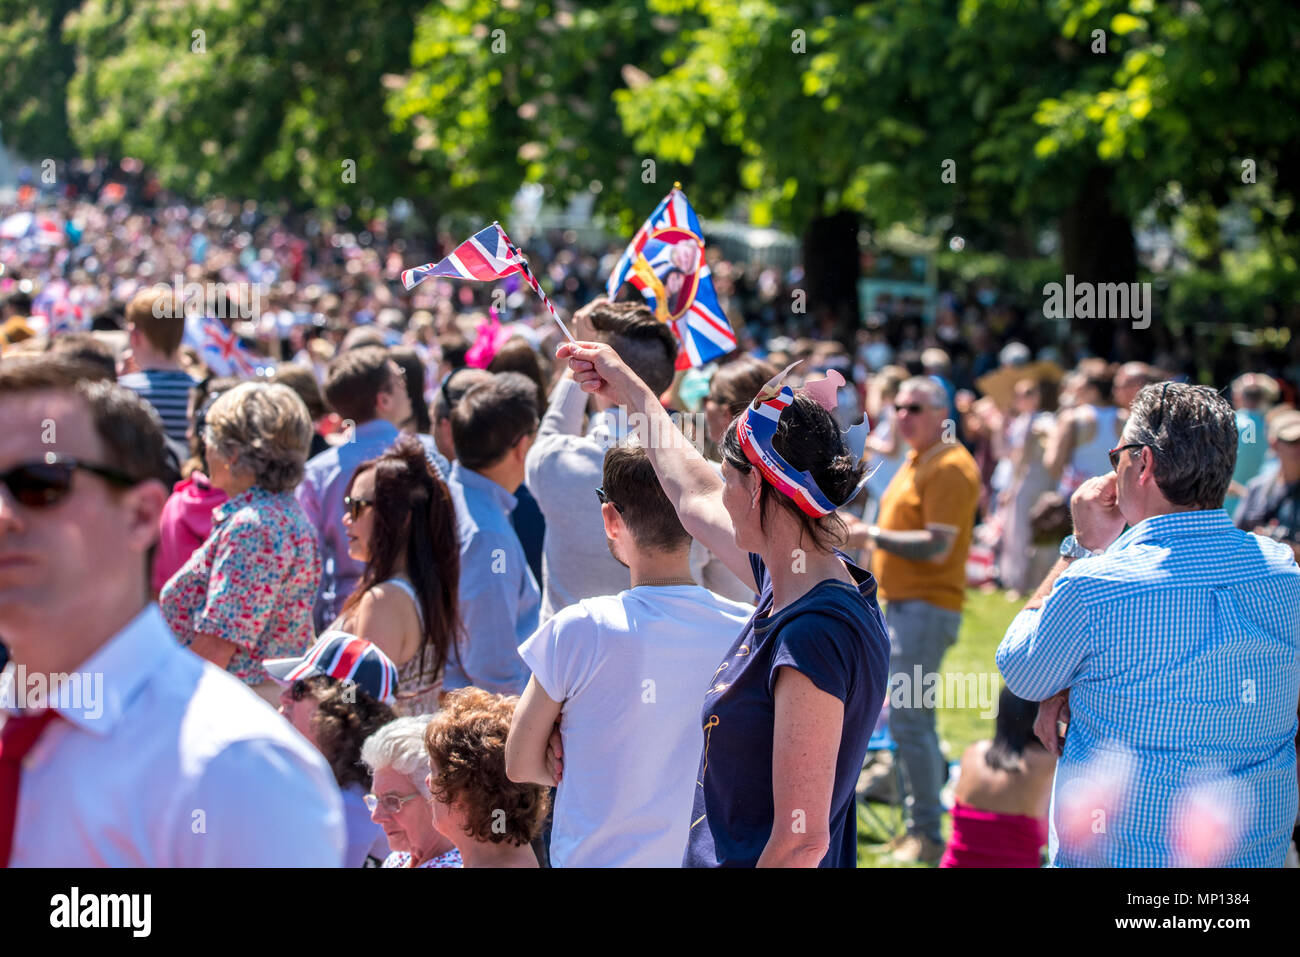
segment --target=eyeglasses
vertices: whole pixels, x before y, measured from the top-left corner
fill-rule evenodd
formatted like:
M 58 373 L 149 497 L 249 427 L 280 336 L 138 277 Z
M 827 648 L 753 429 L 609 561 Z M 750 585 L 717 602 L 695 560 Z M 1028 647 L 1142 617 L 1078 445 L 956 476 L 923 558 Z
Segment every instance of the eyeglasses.
M 910 404 L 894 404 L 895 413 L 901 413 L 905 411 L 913 415 L 917 415 L 924 411 L 927 407 L 916 403 Z
M 0 483 L 5 484 L 18 503 L 28 508 L 42 508 L 54 506 L 65 499 L 71 491 L 73 473 L 78 470 L 89 472 L 117 485 L 130 488 L 141 481 L 115 469 L 81 462 L 71 457 L 47 453 L 43 461 L 21 464 L 0 474 Z
M 354 498 L 350 496 L 345 496 L 343 500 L 346 513 L 353 522 L 357 520 L 363 509 L 374 504 L 373 500 Z
M 1142 443 L 1131 443 L 1114 448 L 1108 451 L 1108 458 L 1113 471 L 1118 470 L 1119 454 L 1124 451 L 1132 449 L 1138 449 L 1148 447 Z
M 363 800 L 368 810 L 373 813 L 380 806 L 389 813 L 394 815 L 400 813 L 404 804 L 421 796 L 418 792 L 403 796 L 389 793 L 379 796 L 369 793 L 363 796 Z
M 623 512 L 623 506 L 611 501 L 603 489 L 603 487 L 598 487 L 595 491 L 599 500 L 603 504 L 611 504 L 621 515 Z

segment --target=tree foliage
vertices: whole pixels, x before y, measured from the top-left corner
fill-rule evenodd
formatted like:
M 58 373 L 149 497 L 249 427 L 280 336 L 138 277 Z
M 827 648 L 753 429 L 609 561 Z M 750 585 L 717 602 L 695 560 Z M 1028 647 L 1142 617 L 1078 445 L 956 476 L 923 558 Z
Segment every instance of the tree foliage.
M 28 158 L 64 158 L 72 154 L 72 144 L 68 135 L 65 89 L 74 68 L 74 49 L 61 38 L 64 18 L 78 4 L 78 0 L 51 0 L 38 4 L 16 0 L 0 0 L 0 138 L 11 145 L 20 145 Z
M 392 128 L 384 116 L 384 75 L 404 69 L 410 50 L 413 17 L 425 3 L 411 0 L 191 0 L 167 3 L 140 3 L 133 0 L 87 0 L 69 21 L 66 35 L 77 49 L 77 70 L 67 90 L 73 138 L 84 152 L 139 157 L 158 171 L 166 185 L 190 196 L 216 193 L 329 205 L 362 201 L 420 187 L 420 177 L 437 172 L 412 162 L 410 138 Z M 355 162 L 355 183 L 346 174 L 348 160 Z

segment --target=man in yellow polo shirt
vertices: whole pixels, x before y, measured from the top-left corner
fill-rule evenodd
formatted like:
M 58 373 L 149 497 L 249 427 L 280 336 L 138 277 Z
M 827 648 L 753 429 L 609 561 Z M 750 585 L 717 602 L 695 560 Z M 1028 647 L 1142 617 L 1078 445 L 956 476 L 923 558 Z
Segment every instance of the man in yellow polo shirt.
M 924 706 L 925 675 L 938 674 L 944 652 L 957 640 L 965 587 L 965 564 L 972 537 L 980 488 L 980 472 L 972 456 L 956 439 L 949 415 L 947 390 L 934 378 L 914 377 L 901 384 L 895 402 L 899 434 L 912 450 L 882 496 L 877 527 L 853 523 L 850 543 L 873 546 L 872 565 L 891 638 L 890 723 L 906 792 L 908 832 L 891 844 L 895 860 L 937 863 L 942 854 L 940 790 L 947 776 L 936 733 L 933 707 Z

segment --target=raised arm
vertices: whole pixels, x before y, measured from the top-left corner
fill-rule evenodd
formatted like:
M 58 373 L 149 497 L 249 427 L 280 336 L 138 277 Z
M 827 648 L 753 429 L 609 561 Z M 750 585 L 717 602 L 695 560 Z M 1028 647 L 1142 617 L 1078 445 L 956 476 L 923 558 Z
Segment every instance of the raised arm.
M 598 342 L 561 343 L 556 358 L 568 360 L 575 380 L 585 392 L 599 394 L 627 408 L 630 422 L 640 434 L 661 485 L 687 532 L 711 551 L 746 585 L 755 587 L 754 575 L 746 553 L 735 545 L 734 527 L 723 503 L 723 481 L 712 466 L 681 433 L 655 395 L 619 358 L 612 348 Z

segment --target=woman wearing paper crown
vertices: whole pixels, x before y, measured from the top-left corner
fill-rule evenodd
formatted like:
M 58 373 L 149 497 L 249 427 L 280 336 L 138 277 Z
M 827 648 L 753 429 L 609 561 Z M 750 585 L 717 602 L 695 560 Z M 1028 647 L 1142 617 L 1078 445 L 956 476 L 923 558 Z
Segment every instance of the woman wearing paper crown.
M 863 487 L 865 468 L 849 453 L 831 412 L 842 377 L 835 373 L 796 392 L 783 382 L 793 366 L 774 378 L 725 431 L 722 476 L 685 441 L 647 442 L 656 474 L 686 529 L 758 593 L 757 608 L 712 677 L 701 711 L 702 752 L 684 866 L 856 866 L 855 785 L 886 690 L 890 646 L 871 574 L 845 560 L 835 549 L 845 529 L 834 513 Z M 645 417 L 646 435 L 670 437 L 674 426 L 655 396 L 605 344 L 580 342 L 561 345 L 556 356 L 566 359 L 583 390 L 602 395 Z

